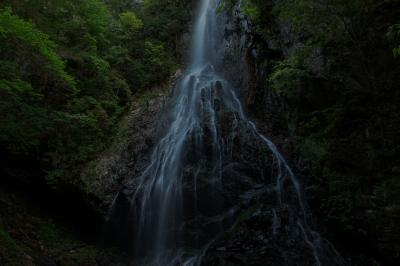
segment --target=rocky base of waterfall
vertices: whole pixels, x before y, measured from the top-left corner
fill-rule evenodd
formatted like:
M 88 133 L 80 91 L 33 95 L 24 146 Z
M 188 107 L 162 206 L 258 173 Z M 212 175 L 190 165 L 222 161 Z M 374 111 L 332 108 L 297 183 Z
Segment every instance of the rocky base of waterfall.
M 266 199 L 262 197 L 255 197 L 252 204 L 240 213 L 239 217 L 233 228 L 229 230 L 212 242 L 202 260 L 202 265 L 255 265 L 288 266 L 296 265 L 303 266 L 318 265 L 337 266 L 346 264 L 336 252 L 329 242 L 322 239 L 315 233 L 314 246 L 313 248 L 305 237 L 305 233 L 303 228 L 297 224 L 291 225 L 291 221 L 285 221 L 285 212 L 289 211 L 284 208 L 277 210 L 272 206 L 263 203 Z

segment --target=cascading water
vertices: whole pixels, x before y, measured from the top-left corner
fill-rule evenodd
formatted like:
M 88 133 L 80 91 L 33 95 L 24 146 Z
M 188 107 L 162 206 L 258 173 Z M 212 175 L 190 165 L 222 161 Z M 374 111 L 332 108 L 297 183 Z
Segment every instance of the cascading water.
M 212 241 L 218 234 L 227 230 L 233 225 L 241 206 L 244 197 L 257 186 L 263 185 L 262 193 L 267 194 L 273 212 L 271 235 L 276 235 L 281 231 L 283 216 L 288 217 L 287 228 L 296 228 L 297 234 L 308 247 L 315 265 L 321 265 L 319 254 L 321 239 L 308 226 L 307 210 L 298 181 L 288 165 L 273 143 L 258 132 L 254 124 L 247 119 L 233 88 L 216 71 L 223 64 L 216 51 L 220 50 L 217 10 L 217 0 L 201 0 L 197 19 L 194 30 L 190 65 L 177 85 L 172 100 L 170 115 L 170 125 L 165 134 L 154 149 L 150 163 L 138 179 L 132 181 L 135 185 L 135 192 L 130 196 L 131 202 L 129 216 L 133 232 L 133 242 L 135 263 L 141 265 L 200 265 L 202 256 Z M 247 156 L 255 156 L 257 162 L 250 162 Z

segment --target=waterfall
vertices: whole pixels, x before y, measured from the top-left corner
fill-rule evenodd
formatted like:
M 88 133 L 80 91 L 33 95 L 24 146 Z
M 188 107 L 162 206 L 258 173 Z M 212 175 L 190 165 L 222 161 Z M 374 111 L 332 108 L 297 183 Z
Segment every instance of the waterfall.
M 129 216 L 133 230 L 135 265 L 201 265 L 201 259 L 214 239 L 221 233 L 231 228 L 241 207 L 242 198 L 246 198 L 247 193 L 261 183 L 265 189 L 261 191 L 270 195 L 273 225 L 270 234 L 275 235 L 279 233 L 281 223 L 279 217 L 285 210 L 293 221 L 290 226 L 296 230 L 308 247 L 316 265 L 321 265 L 319 254 L 321 238 L 308 226 L 308 213 L 299 182 L 282 155 L 270 140 L 258 132 L 254 123 L 248 120 L 234 89 L 218 72 L 222 63 L 216 52 L 221 49 L 218 38 L 221 34 L 218 26 L 217 7 L 219 3 L 215 0 L 201 0 L 192 38 L 191 61 L 187 69 L 176 86 L 169 112 L 170 123 L 165 134 L 154 148 L 150 163 L 139 178 L 135 178 L 135 191 L 132 196 Z M 244 151 L 246 143 L 252 143 L 250 148 L 257 154 L 257 162 L 249 162 Z M 257 163 L 258 167 L 251 167 Z

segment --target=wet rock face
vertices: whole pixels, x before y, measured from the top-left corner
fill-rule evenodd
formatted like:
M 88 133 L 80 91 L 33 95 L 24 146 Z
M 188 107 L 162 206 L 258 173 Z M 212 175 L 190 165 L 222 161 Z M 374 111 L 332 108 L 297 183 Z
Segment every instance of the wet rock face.
M 205 254 L 201 265 L 343 265 L 340 257 L 329 244 L 308 228 L 304 207 L 292 180 L 284 166 L 244 119 L 235 111 L 231 109 L 223 96 L 227 88 L 220 82 L 215 82 L 211 87 L 203 89 L 202 102 L 209 103 L 218 103 L 218 108 L 208 109 L 204 103 L 200 103 L 200 113 L 201 121 L 200 128 L 191 134 L 184 145 L 184 153 L 181 158 L 182 172 L 182 196 L 183 200 L 182 221 L 177 227 L 183 227 L 185 233 L 182 240 L 182 246 L 198 249 L 204 246 L 222 231 L 227 231 L 221 236 L 216 238 Z M 122 242 L 131 249 L 133 245 L 132 240 L 136 230 L 130 226 L 136 222 L 132 206 L 141 202 L 132 201 L 134 193 L 142 193 L 138 188 L 137 179 L 133 178 L 130 184 L 123 189 L 118 196 L 113 220 L 122 235 Z M 202 132 L 200 141 L 197 133 Z M 180 228 L 170 228 L 172 232 Z M 213 110 L 216 115 L 210 115 Z M 216 138 L 214 132 L 218 132 Z
M 222 39 L 223 45 L 218 53 L 221 59 L 222 64 L 218 67 L 225 79 L 231 83 L 243 105 L 244 109 L 253 119 L 263 121 L 257 125 L 262 132 L 271 137 L 276 136 L 275 143 L 280 142 L 279 138 L 285 135 L 287 130 L 279 99 L 275 93 L 268 87 L 266 82 L 267 76 L 267 69 L 269 69 L 271 60 L 281 57 L 283 52 L 277 52 L 280 47 L 275 44 L 276 40 L 270 40 L 267 47 L 260 47 L 260 43 L 253 27 L 238 5 L 235 5 L 230 12 L 221 16 L 219 24 L 223 33 Z
M 191 139 L 187 145 L 183 161 L 184 168 L 183 172 L 185 213 L 184 219 L 186 228 L 185 232 L 189 232 L 185 239 L 189 243 L 195 243 L 200 247 L 206 244 L 223 228 L 228 228 L 233 224 L 245 198 L 258 184 L 266 182 L 264 172 L 270 172 L 271 156 L 260 156 L 270 154 L 266 147 L 254 136 L 249 135 L 248 126 L 237 118 L 238 114 L 226 110 L 222 99 L 216 115 L 217 128 L 213 129 L 208 114 L 204 113 L 202 126 L 203 140 L 200 147 L 195 139 Z M 214 99 L 219 99 L 217 91 L 221 89 L 219 83 L 213 88 L 215 92 Z M 216 141 L 212 135 L 213 130 L 218 131 L 218 137 Z
M 311 230 L 308 222 L 311 218 L 307 206 L 302 206 L 303 195 L 296 195 L 297 192 L 286 171 L 266 147 L 265 143 L 260 142 L 242 121 L 235 121 L 234 114 L 223 112 L 218 112 L 219 129 L 224 140 L 231 143 L 229 157 L 222 166 L 221 176 L 223 200 L 230 206 L 234 206 L 234 215 L 231 216 L 232 228 L 216 239 L 209 247 L 202 260 L 202 265 L 333 265 L 346 265 L 342 258 L 329 243 Z M 225 46 L 219 53 L 223 60 L 223 64 L 219 67 L 228 81 L 232 84 L 248 112 L 252 114 L 252 109 L 264 106 L 257 110 L 257 115 L 263 122 L 259 124 L 261 131 L 272 137 L 279 146 L 285 143 L 282 138 L 285 134 L 286 129 L 283 118 L 279 115 L 278 99 L 265 85 L 264 62 L 267 55 L 259 53 L 251 28 L 245 17 L 240 12 L 238 7 L 234 7 L 232 13 L 223 18 L 225 27 L 223 39 Z M 203 193 L 211 190 L 206 186 Z M 233 138 L 229 135 L 235 132 Z
M 280 227 L 278 220 L 284 224 L 284 234 L 281 238 L 284 243 L 291 240 L 298 250 L 302 246 L 310 253 L 310 246 L 306 242 L 297 223 L 304 219 L 300 200 L 294 187 L 282 163 L 254 130 L 249 122 L 232 106 L 233 102 L 229 100 L 227 94 L 231 89 L 227 84 L 217 81 L 202 89 L 200 100 L 198 104 L 200 121 L 199 128 L 190 132 L 183 149 L 184 152 L 180 158 L 182 181 L 182 212 L 175 214 L 181 216 L 182 223 L 178 223 L 176 228 L 170 228 L 171 232 L 177 230 L 182 226 L 184 234 L 182 240 L 185 247 L 191 246 L 198 249 L 204 246 L 220 232 L 228 229 L 234 224 L 244 219 L 242 212 L 249 212 L 250 217 L 262 217 L 244 223 L 232 243 L 242 242 L 252 248 L 255 244 L 250 244 L 256 241 L 258 249 L 268 249 L 267 243 L 274 243 L 272 249 L 278 244 L 271 239 L 258 243 L 260 238 L 259 231 L 269 231 L 276 235 Z M 138 222 L 134 212 L 136 205 L 142 204 L 135 199 L 141 199 L 138 194 L 142 193 L 138 186 L 139 182 L 140 170 L 130 175 L 130 181 L 119 193 L 114 205 L 112 216 L 113 236 L 129 250 L 133 249 L 136 230 L 134 225 Z M 231 256 L 238 248 L 225 247 L 224 256 Z M 213 252 L 206 254 L 206 261 L 213 263 L 217 258 Z M 283 250 L 287 250 L 289 244 L 279 247 Z M 260 206 L 260 211 L 254 210 L 255 204 Z M 144 157 L 141 164 L 145 165 L 148 161 Z M 294 250 L 285 252 L 298 252 Z M 264 207 L 263 202 L 268 203 Z M 257 259 L 263 260 L 262 256 Z
M 220 16 L 219 20 L 221 20 L 220 25 L 224 28 L 220 31 L 224 32 L 222 38 L 223 45 L 218 53 L 222 59 L 222 65 L 219 66 L 219 70 L 224 74 L 224 78 L 230 82 L 234 88 L 238 89 L 237 93 L 240 99 L 248 105 L 252 101 L 251 96 L 251 89 L 249 85 L 252 81 L 253 71 L 253 67 L 248 60 L 248 53 L 252 50 L 253 38 L 251 31 L 244 16 L 240 13 L 239 9 L 235 7 L 230 14 Z

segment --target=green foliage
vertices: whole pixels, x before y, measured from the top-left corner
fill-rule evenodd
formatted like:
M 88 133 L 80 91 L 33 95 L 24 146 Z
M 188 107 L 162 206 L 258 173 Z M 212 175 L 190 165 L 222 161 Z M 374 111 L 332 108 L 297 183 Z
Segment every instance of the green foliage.
M 53 39 L 59 43 L 70 47 L 75 46 L 81 50 L 88 50 L 96 46 L 96 48 L 105 49 L 109 42 L 108 37 L 108 32 L 112 17 L 107 7 L 102 1 L 96 0 L 79 1 L 77 0 L 68 1 L 64 0 L 54 0 L 46 1 L 42 0 L 28 1 L 22 1 L 6 0 L 5 4 L 11 6 L 16 13 L 27 19 L 33 20 L 38 27 L 43 31 L 49 34 Z
M 254 20 L 258 19 L 261 15 L 261 9 L 258 7 L 257 2 L 258 1 L 252 0 L 246 0 L 242 2 L 242 8 L 244 12 L 247 16 L 253 20 Z
M 241 0 L 241 10 L 247 17 L 251 19 L 252 24 L 255 30 L 260 36 L 266 40 L 273 34 L 271 32 L 274 19 L 271 10 L 275 5 L 273 1 L 255 0 Z M 234 0 L 225 0 L 225 2 L 229 2 L 229 6 L 233 5 Z
M 272 88 L 279 94 L 284 97 L 288 100 L 301 97 L 296 93 L 300 93 L 299 88 L 305 85 L 305 82 L 310 78 L 310 74 L 305 70 L 298 66 L 293 57 L 289 60 L 279 62 L 274 66 L 273 71 L 269 77 L 269 82 Z
M 393 49 L 393 54 L 395 57 L 399 57 L 400 55 L 400 47 L 396 47 L 394 48 Z
M 30 84 L 20 80 L 10 81 L 0 79 L 0 113 L 2 114 L 0 118 L 0 143 L 7 143 L 7 148 L 16 153 L 27 153 L 39 145 L 40 136 L 43 129 L 46 125 L 45 118 L 45 109 L 38 105 L 43 96 L 34 90 L 30 85 Z
M 140 70 L 143 74 L 142 73 L 143 78 L 143 82 L 147 83 L 148 82 L 157 83 L 163 81 L 166 76 L 170 73 L 170 71 L 173 67 L 173 62 L 165 60 L 164 46 L 161 42 L 147 41 L 144 43 L 143 58 L 143 63 Z
M 388 31 L 388 35 L 395 39 L 399 40 L 400 38 L 400 24 L 397 24 L 390 26 Z M 396 57 L 400 57 L 400 44 L 398 47 L 394 47 L 392 51 L 393 51 L 393 55 Z
M 22 20 L 16 16 L 12 15 L 10 9 L 6 9 L 4 10 L 0 10 L 0 39 L 9 38 L 16 38 L 22 41 L 35 48 L 41 55 L 45 59 L 47 64 L 46 66 L 49 71 L 53 72 L 70 86 L 74 88 L 74 81 L 72 77 L 65 72 L 64 67 L 64 63 L 58 56 L 54 51 L 56 46 L 54 42 L 50 41 L 48 35 L 45 34 L 38 30 L 30 23 Z
M 136 15 L 136 14 L 130 11 L 126 11 L 120 15 L 120 20 L 125 29 L 130 30 L 128 31 L 136 32 L 141 29 L 143 28 L 143 23 Z
M 56 186 L 66 182 L 75 182 L 74 178 L 88 161 L 92 160 L 109 144 L 122 116 L 129 107 L 133 94 L 141 92 L 165 80 L 177 66 L 176 62 L 178 39 L 190 17 L 186 9 L 189 1 L 147 1 L 134 9 L 129 1 L 73 0 L 38 0 L 28 1 L 4 0 L 0 4 L 0 146 L 9 154 L 27 156 L 42 163 L 41 167 L 47 174 L 48 185 Z
M 224 11 L 228 11 L 233 7 L 234 3 L 234 1 L 232 0 L 222 0 L 219 2 L 219 6 L 217 8 L 217 14 L 221 14 Z
M 145 26 L 144 30 L 144 34 L 151 39 L 155 39 L 164 43 L 166 48 L 176 56 L 181 56 L 180 51 L 178 51 L 179 39 L 180 35 L 186 30 L 187 24 L 191 19 L 190 8 L 192 1 L 190 0 L 145 0 L 140 14 L 143 22 Z

